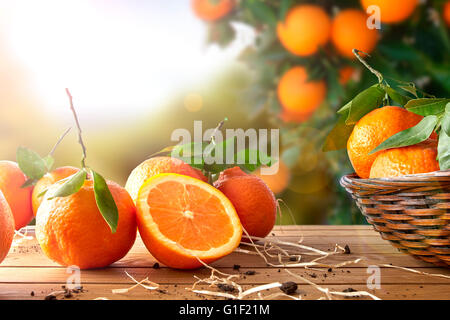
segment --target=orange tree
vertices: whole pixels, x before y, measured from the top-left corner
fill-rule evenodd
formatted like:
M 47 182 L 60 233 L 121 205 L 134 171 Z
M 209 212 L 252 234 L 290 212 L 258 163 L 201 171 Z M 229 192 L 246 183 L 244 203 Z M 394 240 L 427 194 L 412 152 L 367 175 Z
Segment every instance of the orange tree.
M 450 1 L 439 0 L 420 2 L 416 0 L 320 0 L 314 1 L 292 0 L 192 0 L 192 6 L 198 17 L 204 20 L 209 32 L 208 42 L 228 46 L 235 38 L 235 22 L 252 26 L 256 33 L 255 43 L 243 51 L 239 59 L 247 65 L 253 76 L 252 85 L 244 91 L 245 106 L 250 114 L 268 114 L 273 125 L 281 129 L 282 159 L 295 171 L 295 166 L 303 170 L 312 163 L 311 158 L 320 158 L 316 165 L 321 173 L 326 172 L 332 186 L 329 191 L 335 195 L 329 214 L 329 222 L 336 223 L 362 222 L 357 212 L 338 184 L 338 177 L 352 170 L 342 145 L 325 144 L 325 148 L 336 152 L 322 153 L 322 146 L 336 119 L 336 111 L 357 93 L 371 86 L 374 81 L 373 75 L 353 56 L 352 49 L 356 48 L 370 55 L 370 64 L 384 75 L 391 88 L 405 90 L 414 96 L 421 96 L 421 92 L 427 92 L 435 96 L 450 96 L 450 62 L 449 15 Z M 380 10 L 380 28 L 368 28 L 367 21 L 374 23 L 371 8 L 375 4 Z M 401 105 L 405 102 L 398 96 L 386 97 L 390 105 Z M 198 8 L 208 8 L 207 16 L 200 14 Z M 414 82 L 399 82 L 392 79 L 408 79 Z M 350 221 L 349 208 L 355 213 Z M 295 183 L 295 172 L 290 182 Z

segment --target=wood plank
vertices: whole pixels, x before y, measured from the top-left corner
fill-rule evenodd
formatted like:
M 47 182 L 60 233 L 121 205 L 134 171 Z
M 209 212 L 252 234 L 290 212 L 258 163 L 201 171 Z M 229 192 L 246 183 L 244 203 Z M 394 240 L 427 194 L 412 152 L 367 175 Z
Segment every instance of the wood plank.
M 357 290 L 366 290 L 366 283 L 369 276 L 367 269 L 367 265 L 390 264 L 412 268 L 429 273 L 450 275 L 450 269 L 438 268 L 401 253 L 384 240 L 369 226 L 277 226 L 269 239 L 277 239 L 282 241 L 297 242 L 303 238 L 302 244 L 324 251 L 333 250 L 336 243 L 342 246 L 349 244 L 352 253 L 335 255 L 321 261 L 331 264 L 352 260 L 361 257 L 366 258 L 362 262 L 333 270 L 329 273 L 325 267 L 318 270 L 306 270 L 302 268 L 290 268 L 292 272 L 299 274 L 320 285 L 339 291 L 351 287 Z M 205 298 L 186 291 L 184 287 L 192 285 L 196 281 L 194 275 L 204 279 L 210 275 L 210 270 L 204 268 L 199 270 L 187 271 L 174 270 L 163 266 L 159 269 L 151 268 L 156 261 L 148 252 L 139 237 L 134 246 L 127 256 L 110 267 L 103 269 L 81 271 L 81 280 L 86 291 L 72 299 L 92 299 L 103 296 L 113 299 L 199 299 Z M 41 299 L 48 293 L 59 289 L 69 276 L 65 268 L 57 265 L 45 257 L 35 239 L 16 240 L 14 246 L 0 267 L 0 299 L 18 298 L 23 299 Z M 450 299 L 450 279 L 446 279 L 411 273 L 407 271 L 383 267 L 381 271 L 382 289 L 373 293 L 384 299 Z M 299 281 L 281 269 L 267 266 L 261 257 L 236 252 L 212 264 L 225 273 L 241 275 L 238 282 L 246 288 L 275 281 Z M 126 295 L 113 295 L 110 289 L 132 286 L 132 281 L 126 276 L 125 270 L 139 280 L 147 277 L 163 286 L 165 293 L 147 291 L 139 288 Z M 309 285 L 301 284 L 300 289 L 303 299 L 316 299 L 322 296 L 318 291 Z M 28 235 L 34 235 L 34 228 L 27 228 Z M 244 275 L 249 270 L 257 271 L 255 275 Z M 238 263 L 242 268 L 238 271 L 231 267 Z M 302 262 L 315 258 L 303 255 Z M 251 249 L 242 244 L 240 248 Z M 33 290 L 35 295 L 31 296 Z
M 377 245 L 367 244 L 351 244 L 352 255 L 344 255 L 340 254 L 327 258 L 326 262 L 330 264 L 334 264 L 353 259 L 364 257 L 368 264 L 387 264 L 391 263 L 395 265 L 407 267 L 430 267 L 430 265 L 400 252 L 388 244 Z M 19 245 L 14 246 L 0 267 L 39 266 L 56 266 L 58 265 L 46 257 L 42 252 L 35 239 L 31 240 L 22 240 Z M 150 267 L 157 261 L 151 255 L 145 247 L 140 238 L 138 238 L 134 246 L 127 256 L 112 266 L 128 267 Z M 214 263 L 214 266 L 222 267 L 231 266 L 238 261 L 241 266 L 266 267 L 265 263 L 261 258 L 239 253 L 234 253 Z M 333 250 L 334 245 L 328 245 L 324 244 L 316 245 L 311 244 L 310 247 L 328 252 Z M 309 261 L 316 257 L 310 257 L 303 254 L 302 261 Z M 282 241 L 298 242 L 299 238 L 289 238 Z M 251 246 L 241 245 L 241 249 L 252 250 Z M 309 245 L 306 240 L 302 244 Z M 301 251 L 307 252 L 305 249 Z
M 331 265 L 363 257 L 365 259 L 363 263 L 368 265 L 379 264 L 392 264 L 398 266 L 413 268 L 429 268 L 431 265 L 407 255 L 400 253 L 387 254 L 373 253 L 361 254 L 356 253 L 349 255 L 337 255 L 329 257 L 323 262 Z M 25 257 L 21 254 L 12 254 L 1 264 L 0 269 L 7 267 L 58 267 L 58 265 L 46 257 L 42 254 L 30 254 Z M 238 264 L 244 267 L 252 267 L 257 268 L 266 267 L 266 263 L 262 258 L 242 253 L 234 253 L 212 264 L 214 267 L 229 267 Z M 113 268 L 118 267 L 139 268 L 152 267 L 157 261 L 146 249 L 142 249 L 143 252 L 138 252 L 138 250 L 134 250 L 125 257 L 111 266 Z M 312 257 L 303 257 L 302 261 L 311 261 Z M 271 262 L 278 263 L 275 259 Z M 159 264 L 163 267 L 163 264 Z M 349 267 L 353 267 L 351 264 Z
M 160 284 L 194 283 L 194 276 L 202 278 L 209 277 L 210 271 L 205 268 L 197 270 L 175 270 L 167 268 L 156 269 L 150 268 L 108 268 L 95 270 L 81 270 L 81 278 L 83 283 L 129 283 L 130 281 L 124 272 L 127 271 L 137 279 L 149 277 L 149 279 Z M 0 283 L 64 283 L 69 276 L 65 268 L 42 267 L 38 268 L 12 268 L 6 267 L 0 269 Z M 323 267 L 321 271 L 292 268 L 292 272 L 305 276 L 311 280 L 316 279 L 317 283 L 338 284 L 365 284 L 369 275 L 365 266 L 360 268 L 339 268 L 329 272 Z M 229 267 L 218 269 L 228 274 L 242 275 L 238 283 L 249 284 L 263 284 L 269 281 L 292 281 L 293 277 L 279 268 L 242 268 L 238 272 Z M 381 284 L 410 284 L 423 283 L 450 284 L 450 279 L 433 277 L 390 268 L 381 268 Z M 450 276 L 450 270 L 432 268 L 422 268 L 421 271 L 432 273 L 440 273 Z M 246 276 L 245 271 L 255 270 L 256 274 L 252 276 Z
M 203 295 L 198 295 L 187 290 L 188 285 L 161 285 L 163 292 L 153 291 L 149 291 L 142 288 L 137 288 L 125 294 L 113 294 L 111 289 L 122 289 L 129 288 L 131 285 L 119 284 L 88 284 L 83 287 L 84 292 L 77 294 L 70 298 L 57 297 L 62 300 L 90 300 L 102 297 L 112 300 L 195 300 L 212 299 L 223 300 L 222 298 L 207 297 Z M 342 292 L 344 289 L 352 288 L 356 290 L 367 291 L 382 299 L 392 299 L 396 300 L 400 299 L 421 300 L 446 300 L 450 299 L 450 289 L 449 285 L 406 284 L 402 285 L 384 285 L 378 290 L 368 290 L 365 285 L 332 285 L 328 286 L 329 290 Z M 0 299 L 17 299 L 40 300 L 45 299 L 46 296 L 52 292 L 62 290 L 60 285 L 54 284 L 0 284 Z M 304 284 L 299 284 L 296 296 L 300 295 L 303 300 L 314 300 L 325 296 L 311 286 Z M 270 289 L 272 290 L 262 292 L 263 296 L 280 292 L 279 289 Z M 333 298 L 337 300 L 343 299 L 354 300 L 366 300 L 371 298 L 341 298 L 337 296 Z M 198 286 L 198 289 L 215 291 L 218 289 L 205 286 Z M 244 285 L 243 290 L 248 289 L 253 286 Z M 247 299 L 256 299 L 257 295 L 252 295 Z

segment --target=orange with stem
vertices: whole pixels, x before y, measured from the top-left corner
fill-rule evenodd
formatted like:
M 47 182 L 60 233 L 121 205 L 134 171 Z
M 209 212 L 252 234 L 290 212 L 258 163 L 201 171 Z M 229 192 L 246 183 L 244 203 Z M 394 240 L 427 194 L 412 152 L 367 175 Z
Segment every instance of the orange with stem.
M 86 165 L 86 148 L 82 138 L 82 132 L 69 90 L 66 89 L 70 105 L 78 130 L 78 140 L 82 150 L 82 169 L 65 181 L 61 181 L 53 185 L 46 193 L 37 213 L 36 228 L 36 237 L 43 251 L 49 258 L 62 265 L 76 265 L 83 269 L 98 268 L 104 267 L 122 258 L 130 249 L 135 241 L 137 229 L 135 205 L 126 190 L 118 185 L 105 179 Z M 88 172 L 91 178 L 87 180 Z

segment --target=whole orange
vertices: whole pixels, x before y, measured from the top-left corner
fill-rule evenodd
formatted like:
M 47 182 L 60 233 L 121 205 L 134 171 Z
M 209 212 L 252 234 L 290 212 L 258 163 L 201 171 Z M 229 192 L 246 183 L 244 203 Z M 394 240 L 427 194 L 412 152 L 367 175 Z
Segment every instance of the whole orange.
M 281 158 L 280 161 L 272 166 L 273 169 L 278 166 L 278 170 L 272 174 L 262 174 L 262 168 L 258 168 L 253 174 L 263 180 L 265 184 L 269 187 L 274 194 L 278 194 L 284 191 L 287 187 L 289 183 L 290 177 L 290 169 Z
M 137 231 L 136 210 L 134 203 L 128 193 L 116 183 L 110 181 L 106 182 L 117 206 L 119 214 L 117 230 L 113 233 L 98 209 L 94 193 L 92 180 L 87 180 L 81 189 L 76 193 L 67 197 L 61 197 L 43 201 L 40 206 L 36 218 L 36 237 L 44 253 L 51 259 L 61 265 L 66 266 L 75 265 L 82 269 L 103 268 L 119 260 L 126 255 L 134 243 Z M 54 184 L 52 188 L 56 187 L 62 182 Z
M 284 110 L 284 115 L 293 120 L 304 121 L 308 119 L 320 105 L 324 101 L 326 94 L 326 84 L 324 80 L 312 81 L 308 81 L 308 75 L 306 69 L 300 66 L 296 66 L 286 71 L 279 81 L 277 91 L 279 100 Z
M 2 192 L 0 190 L 0 264 L 4 260 L 10 249 L 13 240 L 14 234 L 14 220 L 12 212 Z
M 277 208 L 277 203 L 274 194 L 264 182 L 259 178 L 253 175 L 249 175 L 244 172 L 238 167 L 234 167 L 221 172 L 219 179 L 213 185 L 222 192 L 231 202 L 234 206 L 242 224 L 243 228 L 247 231 L 250 236 L 264 237 L 270 233 L 274 226 L 276 218 Z
M 20 187 L 28 180 L 22 172 L 16 162 L 8 161 L 0 161 L 0 189 L 3 193 L 5 198 L 9 205 L 13 214 L 15 222 L 15 229 L 18 230 L 27 225 L 33 218 L 33 214 L 31 200 L 32 187 L 22 188 Z
M 450 1 L 448 1 L 444 4 L 443 9 L 443 18 L 449 28 L 450 26 Z
M 373 163 L 370 173 L 370 178 L 378 178 L 395 177 L 405 175 L 431 172 L 439 170 L 439 164 L 437 160 L 437 141 L 430 139 L 426 141 L 415 145 L 405 147 L 382 150 Z
M 339 69 L 339 83 L 342 85 L 346 85 L 354 76 L 356 72 L 356 71 L 353 67 L 349 66 L 346 66 Z
M 32 193 L 32 203 L 33 213 L 35 216 L 41 203 L 43 199 L 42 193 L 46 191 L 51 185 L 76 173 L 80 170 L 74 167 L 68 166 L 58 168 L 47 174 L 38 181 L 35 186 Z
M 137 199 L 139 190 L 146 180 L 160 173 L 175 173 L 188 176 L 199 179 L 206 182 L 207 178 L 203 175 L 201 171 L 192 167 L 180 159 L 168 157 L 154 157 L 143 162 L 132 171 L 126 183 L 125 187 L 135 203 Z
M 319 5 L 303 4 L 302 5 L 298 5 L 289 10 L 284 21 L 278 23 L 277 28 L 277 34 L 280 41 L 287 50 L 296 55 L 303 56 L 308 56 L 317 53 L 320 47 L 322 47 L 329 41 L 331 22 L 329 16 Z
M 334 45 L 341 55 L 353 59 L 355 57 L 352 51 L 353 49 L 357 49 L 367 53 L 373 52 L 378 40 L 378 31 L 375 29 L 369 29 L 366 23 L 368 16 L 362 11 L 355 9 L 346 9 L 339 12 L 333 20 L 331 31 L 331 38 Z
M 234 7 L 236 1 L 232 0 L 191 0 L 191 6 L 193 10 L 197 17 L 206 21 L 215 21 L 220 19 L 224 17 L 229 14 Z
M 349 158 L 356 173 L 362 178 L 369 178 L 372 164 L 379 153 L 369 154 L 375 148 L 384 141 L 393 135 L 399 132 L 414 126 L 421 121 L 423 117 L 408 111 L 404 108 L 393 106 L 387 106 L 373 110 L 362 118 L 356 124 L 347 142 L 347 150 Z
M 386 23 L 398 23 L 403 21 L 409 17 L 414 11 L 418 3 L 418 0 L 361 0 L 361 4 L 366 11 L 369 6 L 377 6 L 380 11 L 380 18 L 381 22 Z

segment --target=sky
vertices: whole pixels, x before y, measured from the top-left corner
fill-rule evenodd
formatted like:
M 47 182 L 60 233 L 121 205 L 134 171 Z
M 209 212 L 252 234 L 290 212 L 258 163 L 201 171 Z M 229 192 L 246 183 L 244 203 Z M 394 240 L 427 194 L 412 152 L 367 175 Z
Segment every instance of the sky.
M 207 28 L 205 24 L 193 15 L 189 0 L 38 0 L 0 0 L 2 26 L 7 48 L 24 69 L 31 87 L 43 107 L 54 114 L 67 114 L 67 99 L 63 88 L 69 87 L 80 111 L 88 118 L 95 119 L 102 115 L 111 120 L 122 120 L 127 116 L 135 117 L 144 112 L 158 109 L 180 90 L 204 82 L 236 57 L 242 49 L 253 41 L 252 33 L 247 27 L 238 25 L 238 38 L 229 48 L 221 49 L 217 46 L 205 46 Z

